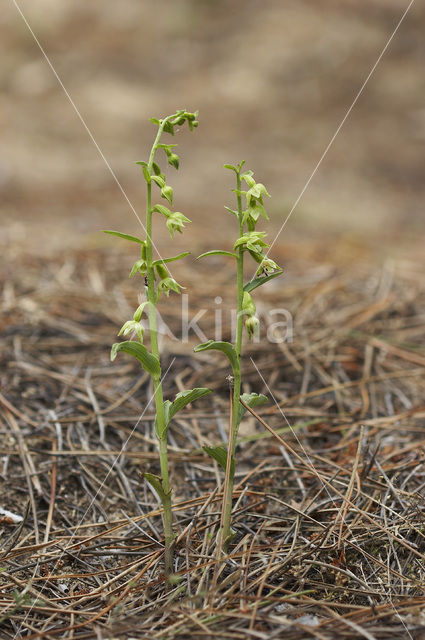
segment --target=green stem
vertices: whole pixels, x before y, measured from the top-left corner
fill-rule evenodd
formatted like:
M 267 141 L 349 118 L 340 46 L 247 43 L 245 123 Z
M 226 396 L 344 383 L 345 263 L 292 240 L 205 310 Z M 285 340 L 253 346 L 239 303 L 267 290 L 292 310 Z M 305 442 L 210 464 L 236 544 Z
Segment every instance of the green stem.
M 228 457 L 232 460 L 235 458 L 235 453 L 239 423 L 239 402 L 241 390 L 241 369 L 240 362 L 242 347 L 243 319 L 243 248 L 239 246 L 237 254 L 237 321 L 235 349 L 238 362 L 238 368 L 234 373 L 232 406 L 230 413 L 232 423 L 229 428 L 233 430 L 232 437 L 229 437 Z M 234 478 L 234 473 L 231 473 L 229 479 L 223 499 L 223 518 L 222 541 L 222 547 L 225 551 L 231 536 L 231 518 Z M 237 173 L 237 199 L 238 209 L 239 237 L 243 235 L 242 207 L 240 167 Z
M 153 355 L 159 360 L 159 353 L 157 329 L 155 277 L 153 263 L 152 236 L 152 184 L 147 182 L 146 227 L 147 236 L 146 244 L 147 287 L 148 312 L 151 350 Z M 173 552 L 172 545 L 174 538 L 172 518 L 171 493 L 169 479 L 167 442 L 167 436 L 159 437 L 159 450 L 162 485 L 166 498 L 162 500 L 163 506 L 163 522 L 165 541 L 165 572 L 168 576 L 173 570 Z M 156 413 L 156 426 L 159 434 L 166 433 L 163 393 L 161 374 L 157 377 L 153 378 Z M 151 176 L 155 154 L 166 120 L 164 120 L 160 126 L 154 143 L 152 147 L 147 168 Z

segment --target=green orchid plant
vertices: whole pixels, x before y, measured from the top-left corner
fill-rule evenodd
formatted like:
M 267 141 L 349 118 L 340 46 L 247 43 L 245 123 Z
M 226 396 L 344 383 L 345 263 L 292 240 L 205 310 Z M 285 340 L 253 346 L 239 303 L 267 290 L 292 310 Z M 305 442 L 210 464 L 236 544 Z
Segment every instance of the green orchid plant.
M 270 197 L 264 185 L 254 180 L 252 171 L 242 171 L 245 162 L 243 160 L 238 166 L 224 165 L 225 168 L 234 172 L 236 179 L 236 187 L 233 191 L 237 199 L 237 210 L 225 207 L 236 219 L 238 226 L 238 236 L 232 251 L 213 250 L 202 254 L 199 258 L 216 255 L 228 256 L 236 261 L 237 301 L 236 343 L 210 340 L 195 347 L 195 353 L 214 349 L 223 352 L 228 358 L 233 374 L 233 392 L 231 396 L 229 436 L 227 446 L 205 447 L 205 451 L 222 466 L 226 473 L 223 495 L 223 504 L 219 543 L 219 550 L 226 550 L 233 535 L 231 528 L 231 518 L 235 463 L 235 451 L 239 426 L 246 410 L 240 401 L 240 397 L 250 408 L 261 405 L 267 401 L 266 396 L 257 393 L 241 394 L 241 362 L 243 326 L 250 339 L 258 335 L 260 323 L 256 313 L 256 308 L 251 292 L 282 273 L 282 269 L 266 255 L 265 251 L 269 246 L 264 240 L 266 233 L 255 229 L 260 218 L 269 219 L 264 206 L 264 197 Z M 257 264 L 256 275 L 244 285 L 244 259 L 247 252 Z M 246 183 L 247 189 L 242 190 L 242 183 Z
M 116 231 L 107 230 L 104 232 L 140 245 L 141 257 L 133 265 L 130 276 L 138 274 L 144 279 L 146 300 L 139 305 L 131 319 L 124 323 L 118 335 L 131 338 L 114 344 L 111 351 L 111 361 L 120 351 L 135 357 L 152 378 L 156 413 L 155 420 L 155 430 L 158 442 L 161 476 L 148 473 L 142 474 L 158 495 L 163 506 L 163 522 L 165 542 L 165 574 L 170 575 L 173 570 L 173 544 L 175 536 L 173 526 L 171 490 L 169 475 L 167 436 L 170 423 L 174 416 L 188 404 L 210 393 L 210 389 L 198 388 L 183 391 L 177 394 L 173 402 L 163 399 L 162 374 L 158 343 L 157 308 L 161 295 L 169 296 L 170 292 L 181 293 L 181 287 L 171 275 L 166 264 L 186 257 L 191 252 L 185 252 L 170 258 L 153 259 L 152 223 L 154 214 L 158 213 L 166 219 L 166 225 L 172 239 L 175 231 L 182 233 L 184 226 L 191 221 L 180 212 L 172 212 L 169 207 L 173 202 L 173 188 L 169 186 L 156 158 L 157 152 L 163 152 L 170 166 L 179 169 L 179 158 L 175 151 L 176 144 L 166 144 L 161 142 L 164 132 L 174 136 L 176 127 L 187 123 L 191 132 L 198 126 L 197 114 L 181 110 L 162 119 L 150 119 L 157 127 L 157 133 L 147 161 L 136 162 L 141 166 L 146 185 L 146 240 Z M 143 314 L 147 315 L 149 328 L 150 350 L 143 344 L 144 330 L 141 321 Z M 159 189 L 161 198 L 165 200 L 169 206 L 152 203 L 152 191 L 154 187 Z

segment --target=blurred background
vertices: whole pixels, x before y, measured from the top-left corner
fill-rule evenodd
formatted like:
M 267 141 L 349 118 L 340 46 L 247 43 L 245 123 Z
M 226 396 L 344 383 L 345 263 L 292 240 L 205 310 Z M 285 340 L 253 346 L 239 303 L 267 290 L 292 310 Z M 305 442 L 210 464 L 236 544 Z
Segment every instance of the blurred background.
M 273 221 L 270 236 L 280 228 L 407 6 L 407 0 L 261 0 L 130 0 L 91 2 L 84 0 L 19 0 L 18 4 L 137 213 L 143 218 L 144 184 L 134 160 L 146 159 L 155 130 L 148 118 L 164 116 L 180 108 L 199 111 L 200 127 L 195 133 L 179 132 L 180 172 L 168 174 L 175 191 L 175 206 L 194 221 L 181 246 L 216 246 L 218 233 L 226 243 L 233 220 L 224 216 L 223 204 L 232 204 L 232 178 L 221 166 L 244 158 L 272 195 L 268 208 Z M 421 245 L 423 238 L 425 111 L 425 4 L 417 1 L 411 8 L 383 58 L 276 243 L 276 247 L 312 242 L 329 257 L 347 242 L 382 256 Z M 2 246 L 44 254 L 66 248 L 108 246 L 113 242 L 98 231 L 106 226 L 135 234 L 139 228 L 137 219 L 63 91 L 12 0 L 5 1 L 0 14 L 1 68 L 1 140 L 0 171 Z M 157 231 L 167 240 L 163 224 Z

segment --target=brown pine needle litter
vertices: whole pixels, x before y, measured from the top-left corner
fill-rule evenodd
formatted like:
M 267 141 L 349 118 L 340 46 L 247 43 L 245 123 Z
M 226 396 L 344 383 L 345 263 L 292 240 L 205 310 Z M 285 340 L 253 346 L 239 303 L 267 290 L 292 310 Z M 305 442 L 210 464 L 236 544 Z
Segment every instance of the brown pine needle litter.
M 246 639 L 425 638 L 425 341 L 425 282 L 417 264 L 401 260 L 393 270 L 365 262 L 325 265 L 314 254 L 279 256 L 287 276 L 265 287 L 261 295 L 262 311 L 283 307 L 293 315 L 293 342 L 247 344 L 243 365 L 245 385 L 268 396 L 269 403 L 246 413 L 238 438 L 238 462 L 233 500 L 232 526 L 236 533 L 222 559 L 216 553 L 224 475 L 201 447 L 218 443 L 229 422 L 227 364 L 219 354 L 192 355 L 200 336 L 189 334 L 189 344 L 163 336 L 164 372 L 173 360 L 172 374 L 164 379 L 165 396 L 171 398 L 180 390 L 206 384 L 215 392 L 179 414 L 170 437 L 170 465 L 174 488 L 175 572 L 169 584 L 162 573 L 163 547 L 160 503 L 138 472 L 158 473 L 150 380 L 131 361 L 109 362 L 109 345 L 128 308 L 134 306 L 138 291 L 134 282 L 123 285 L 123 261 L 118 254 L 97 250 L 70 252 L 49 258 L 3 255 L 0 296 L 2 338 L 0 388 L 0 638 L 64 638 Z M 214 332 L 215 294 L 219 280 L 223 301 L 223 339 L 230 339 L 230 320 L 225 303 L 235 295 L 224 268 L 211 276 L 211 264 L 190 268 L 189 315 L 207 309 L 199 325 L 207 336 Z M 165 304 L 163 319 L 177 339 L 181 334 L 180 308 Z

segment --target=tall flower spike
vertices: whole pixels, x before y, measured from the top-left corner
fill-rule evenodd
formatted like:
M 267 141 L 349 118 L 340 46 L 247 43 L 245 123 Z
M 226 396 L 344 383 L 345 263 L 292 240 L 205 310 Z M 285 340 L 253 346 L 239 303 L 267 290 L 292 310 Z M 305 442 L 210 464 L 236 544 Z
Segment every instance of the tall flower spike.
M 241 363 L 243 326 L 244 322 L 249 339 L 258 336 L 260 325 L 251 291 L 282 272 L 275 263 L 264 254 L 264 249 L 269 246 L 264 240 L 265 232 L 255 230 L 260 217 L 268 220 L 263 201 L 264 196 L 269 196 L 264 184 L 255 182 L 252 170 L 242 173 L 243 161 L 238 166 L 224 165 L 236 175 L 236 188 L 232 190 L 237 196 L 237 209 L 225 208 L 236 217 L 238 222 L 238 237 L 234 245 L 234 252 L 215 250 L 204 253 L 201 257 L 219 254 L 229 256 L 236 260 L 237 296 L 237 324 L 235 344 L 211 340 L 196 347 L 194 351 L 218 350 L 226 355 L 233 372 L 233 391 L 230 410 L 231 422 L 229 432 L 227 451 L 222 447 L 205 447 L 205 451 L 222 466 L 226 473 L 227 482 L 225 486 L 218 551 L 226 548 L 232 538 L 231 521 L 233 486 L 235 467 L 235 451 L 238 431 L 245 409 L 240 403 L 241 393 Z M 244 258 L 247 253 L 259 264 L 258 271 L 266 276 L 255 278 L 244 285 L 243 279 L 244 269 Z M 252 407 L 260 405 L 267 400 L 264 395 L 253 393 L 241 395 L 245 403 Z M 249 187 L 246 192 L 240 188 L 243 180 Z M 270 271 L 276 271 L 270 275 Z
M 132 339 L 114 344 L 111 351 L 111 357 L 113 361 L 120 351 L 135 357 L 152 378 L 153 384 L 156 415 L 154 421 L 158 444 L 161 476 L 144 472 L 143 477 L 148 481 L 161 500 L 165 542 L 164 547 L 165 572 L 167 576 L 173 572 L 173 548 L 174 534 L 173 527 L 171 485 L 169 477 L 167 436 L 171 421 L 174 415 L 188 404 L 210 393 L 209 389 L 199 388 L 180 392 L 173 402 L 164 399 L 161 379 L 162 375 L 158 343 L 157 314 L 156 306 L 162 292 L 167 296 L 172 292 L 180 293 L 180 286 L 168 272 L 166 264 L 184 257 L 190 252 L 185 252 L 173 257 L 153 260 L 152 215 L 157 212 L 166 218 L 166 225 L 172 236 L 175 230 L 180 232 L 189 219 L 180 212 L 171 212 L 169 208 L 161 204 L 152 205 L 152 188 L 159 188 L 161 196 L 171 205 L 173 200 L 173 189 L 166 182 L 165 176 L 156 160 L 156 152 L 161 149 L 165 151 L 169 164 L 178 169 L 180 160 L 174 151 L 175 145 L 162 144 L 161 138 L 164 133 L 175 134 L 175 128 L 187 122 L 192 131 L 197 125 L 197 114 L 181 110 L 163 119 L 151 119 L 158 129 L 148 160 L 139 162 L 146 185 L 146 241 L 128 234 L 112 231 L 108 233 L 141 245 L 141 258 L 135 262 L 131 271 L 131 275 L 138 273 L 144 277 L 147 300 L 140 305 L 133 314 L 133 319 L 125 322 L 118 335 L 130 336 L 134 333 L 138 336 L 138 341 Z M 143 327 L 140 319 L 147 306 L 150 338 L 150 352 L 143 344 Z

